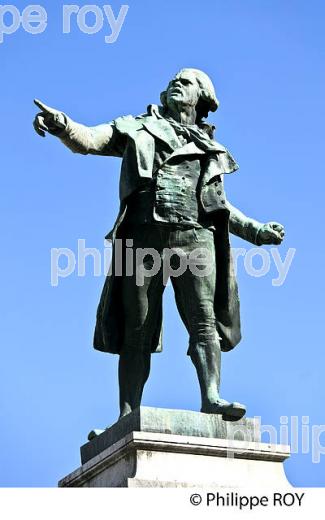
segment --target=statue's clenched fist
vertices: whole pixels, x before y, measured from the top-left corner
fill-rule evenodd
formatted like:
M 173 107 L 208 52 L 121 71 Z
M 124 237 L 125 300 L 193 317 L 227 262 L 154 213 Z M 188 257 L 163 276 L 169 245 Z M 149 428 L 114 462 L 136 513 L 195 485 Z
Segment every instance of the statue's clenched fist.
M 258 233 L 257 239 L 259 245 L 269 244 L 273 244 L 278 245 L 282 243 L 285 234 L 284 227 L 282 224 L 275 222 L 270 222 L 263 225 L 260 229 Z
M 33 124 L 35 130 L 40 136 L 45 137 L 45 131 L 55 135 L 59 134 L 66 126 L 66 117 L 62 112 L 47 106 L 40 101 L 35 98 L 34 102 L 37 107 L 42 110 L 36 116 Z

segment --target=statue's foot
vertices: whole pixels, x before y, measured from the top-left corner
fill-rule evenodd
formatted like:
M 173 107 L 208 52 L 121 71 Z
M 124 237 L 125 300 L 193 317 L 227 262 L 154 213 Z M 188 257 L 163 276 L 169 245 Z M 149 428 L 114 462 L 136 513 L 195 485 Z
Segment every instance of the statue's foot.
M 109 429 L 110 426 L 108 426 L 104 429 L 94 429 L 90 431 L 87 438 L 90 441 L 102 434 L 105 430 Z M 127 415 L 132 412 L 132 409 L 128 407 L 124 407 L 120 414 L 119 418 L 117 419 L 119 420 L 126 416 Z
M 231 403 L 225 400 L 220 398 L 214 402 L 208 402 L 203 405 L 201 409 L 201 413 L 216 414 L 221 414 L 223 420 L 228 421 L 236 421 L 241 419 L 245 415 L 246 411 L 246 407 L 242 404 L 235 402 Z
M 89 433 L 87 438 L 88 438 L 89 441 L 93 440 L 95 438 L 104 432 L 106 430 L 99 429 L 95 429 L 93 430 Z

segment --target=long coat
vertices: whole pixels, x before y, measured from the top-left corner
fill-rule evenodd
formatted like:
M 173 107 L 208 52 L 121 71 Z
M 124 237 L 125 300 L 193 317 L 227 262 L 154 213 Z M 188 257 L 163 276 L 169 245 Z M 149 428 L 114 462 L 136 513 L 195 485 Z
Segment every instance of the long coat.
M 148 109 L 148 113 L 137 117 L 128 116 L 119 118 L 108 124 L 90 128 L 74 122 L 69 118 L 66 130 L 60 138 L 73 152 L 116 156 L 123 157 L 120 180 L 120 210 L 114 226 L 108 236 L 113 242 L 112 268 L 106 278 L 98 307 L 94 339 L 94 348 L 103 352 L 118 353 L 123 345 L 124 323 L 121 296 L 121 276 L 116 276 L 114 271 L 115 247 L 115 239 L 122 237 L 122 224 L 127 208 L 127 199 L 139 186 L 143 179 L 152 178 L 153 172 L 155 146 L 158 139 L 169 145 L 170 153 L 168 160 L 176 156 L 198 155 L 201 159 L 202 169 L 198 195 L 204 211 L 212 217 L 215 223 L 215 249 L 217 270 L 215 305 L 216 325 L 218 334 L 221 339 L 221 350 L 228 351 L 235 347 L 241 339 L 238 290 L 232 261 L 229 238 L 229 231 L 258 246 L 258 232 L 262 224 L 247 217 L 226 200 L 223 184 L 223 174 L 233 173 L 238 167 L 231 155 L 222 145 L 209 138 L 204 131 L 198 132 L 198 138 L 185 145 L 181 144 L 173 128 L 167 120 L 162 117 L 159 108 L 152 104 Z M 160 305 L 151 352 L 159 352 L 162 348 L 162 305 Z

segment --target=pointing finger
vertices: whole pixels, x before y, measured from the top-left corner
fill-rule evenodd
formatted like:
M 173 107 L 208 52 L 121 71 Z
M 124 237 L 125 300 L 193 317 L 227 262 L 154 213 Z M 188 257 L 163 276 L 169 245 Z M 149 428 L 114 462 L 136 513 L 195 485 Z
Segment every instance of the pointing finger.
M 51 113 L 49 114 L 54 114 L 58 111 L 46 105 L 39 100 L 38 99 L 34 99 L 34 101 L 35 105 L 39 108 L 44 112 Z

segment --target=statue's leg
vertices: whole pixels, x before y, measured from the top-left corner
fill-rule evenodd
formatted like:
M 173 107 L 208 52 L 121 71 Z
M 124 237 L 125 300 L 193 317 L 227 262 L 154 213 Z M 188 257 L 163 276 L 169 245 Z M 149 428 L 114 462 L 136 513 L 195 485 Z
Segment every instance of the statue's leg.
M 133 233 L 134 267 L 132 276 L 123 276 L 122 285 L 123 318 L 124 326 L 124 341 L 120 352 L 119 367 L 120 413 L 120 418 L 140 406 L 144 386 L 148 378 L 150 370 L 151 351 L 153 336 L 156 331 L 164 287 L 163 283 L 162 268 L 155 275 L 143 277 L 141 285 L 137 276 L 136 253 L 136 248 L 154 247 L 147 232 L 145 236 L 139 228 L 139 232 Z M 149 273 L 153 266 L 153 258 L 149 255 L 140 262 Z
M 142 352 L 138 350 L 125 349 L 120 353 L 119 366 L 119 376 L 120 398 L 120 418 L 129 413 L 140 405 L 144 386 L 145 383 L 148 378 L 150 370 L 150 362 L 151 352 Z
M 220 341 L 216 328 L 215 305 L 215 294 L 216 272 L 213 232 L 207 229 L 193 230 L 194 239 L 190 242 L 190 233 L 187 231 L 187 241 L 182 246 L 184 251 L 188 254 L 196 248 L 204 248 L 209 251 L 209 264 L 198 269 L 191 268 L 191 264 L 181 276 L 171 278 L 175 292 L 176 302 L 181 316 L 187 328 L 190 337 L 188 354 L 189 354 L 196 370 L 200 387 L 202 404 L 201 411 L 207 413 L 219 413 L 229 420 L 237 420 L 245 414 L 245 407 L 239 403 L 231 403 L 221 398 L 219 392 L 220 382 L 221 354 Z
M 207 408 L 209 404 L 220 400 L 219 389 L 220 383 L 221 354 L 219 341 L 207 341 L 205 337 L 195 338 L 196 334 L 194 332 L 190 340 L 191 346 L 189 354 L 196 370 L 201 392 L 202 410 Z

